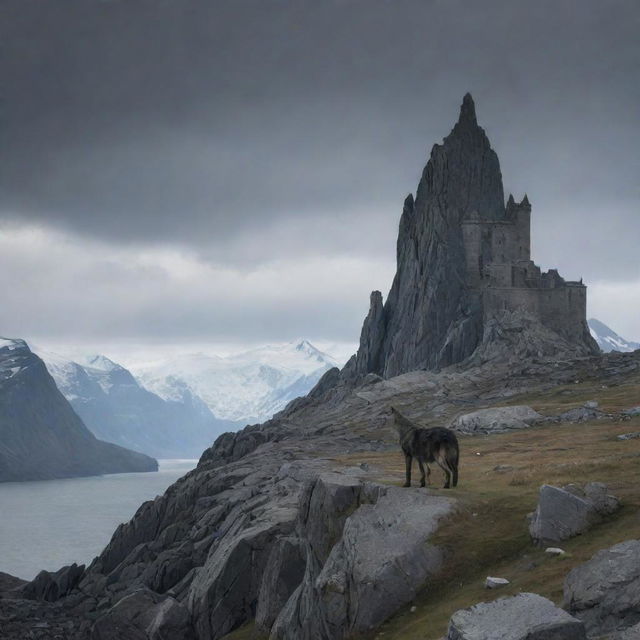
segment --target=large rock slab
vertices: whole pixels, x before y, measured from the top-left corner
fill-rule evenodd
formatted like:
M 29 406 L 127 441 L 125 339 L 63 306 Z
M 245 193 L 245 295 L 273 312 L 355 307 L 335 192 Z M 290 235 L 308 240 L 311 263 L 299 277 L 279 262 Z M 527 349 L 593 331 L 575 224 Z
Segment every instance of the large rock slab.
M 640 540 L 629 540 L 597 553 L 587 562 L 573 569 L 567 576 L 564 586 L 564 607 L 571 613 L 583 621 L 589 633 L 595 635 L 628 628 L 640 623 Z
M 295 537 L 286 537 L 277 541 L 272 550 L 265 569 L 258 597 L 258 603 L 255 620 L 257 628 L 268 633 L 277 616 L 293 593 L 303 580 L 306 566 L 306 549 L 303 541 Z
M 456 611 L 450 621 L 446 640 L 586 640 L 585 628 L 582 622 L 556 606 L 551 601 L 536 594 L 523 593 L 513 597 L 501 598 L 492 602 L 477 604 L 467 609 Z
M 454 510 L 454 501 L 429 494 L 424 491 L 402 489 L 394 487 L 381 488 L 375 503 L 359 505 L 345 521 L 341 538 L 337 540 L 324 564 L 318 561 L 318 556 L 311 553 L 303 582 L 290 599 L 273 626 L 271 639 L 312 640 L 318 638 L 329 638 L 336 640 L 373 629 L 399 608 L 413 599 L 418 591 L 440 568 L 443 560 L 441 551 L 428 543 L 428 539 L 436 530 L 441 519 Z
M 543 416 L 528 406 L 520 405 L 521 406 L 498 407 L 482 409 L 458 416 L 450 423 L 449 428 L 461 433 L 472 434 L 479 434 L 498 433 L 516 429 L 523 429 L 546 420 Z
M 603 517 L 612 513 L 618 508 L 619 502 L 615 497 L 608 494 L 606 485 L 599 483 L 589 483 L 582 489 L 576 485 L 568 485 L 561 488 L 548 485 L 543 485 L 540 490 L 538 507 L 530 517 L 529 531 L 534 543 L 542 546 L 559 542 L 580 534 L 586 531 Z

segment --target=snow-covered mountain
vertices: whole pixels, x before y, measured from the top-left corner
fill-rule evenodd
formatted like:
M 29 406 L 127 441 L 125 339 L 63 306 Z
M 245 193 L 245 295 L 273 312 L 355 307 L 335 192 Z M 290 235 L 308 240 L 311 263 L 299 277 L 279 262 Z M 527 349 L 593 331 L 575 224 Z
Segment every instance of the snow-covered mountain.
M 158 469 L 157 461 L 150 457 L 100 440 L 93 436 L 61 393 L 42 361 L 29 347 L 24 340 L 0 338 L 0 482 L 9 481 L 36 480 L 139 471 L 154 471 Z
M 596 341 L 603 352 L 617 351 L 624 352 L 630 352 L 640 348 L 640 343 L 630 341 L 623 338 L 616 333 L 609 327 L 595 318 L 590 318 L 588 323 L 591 334 Z
M 162 398 L 141 386 L 129 370 L 101 355 L 72 359 L 38 348 L 33 349 L 43 359 L 57 386 L 87 426 L 98 438 L 158 457 L 197 457 L 224 431 L 235 430 L 241 426 L 230 421 L 217 419 L 203 401 L 184 385 L 176 384 L 172 398 Z
M 307 393 L 327 370 L 338 365 L 334 359 L 303 339 L 284 344 L 269 345 L 234 355 L 223 357 L 201 353 L 182 355 L 131 368 L 134 374 L 144 387 L 167 400 L 174 399 L 182 390 L 187 389 L 202 399 L 216 416 L 232 421 L 257 422 L 265 420 L 284 407 L 290 400 Z

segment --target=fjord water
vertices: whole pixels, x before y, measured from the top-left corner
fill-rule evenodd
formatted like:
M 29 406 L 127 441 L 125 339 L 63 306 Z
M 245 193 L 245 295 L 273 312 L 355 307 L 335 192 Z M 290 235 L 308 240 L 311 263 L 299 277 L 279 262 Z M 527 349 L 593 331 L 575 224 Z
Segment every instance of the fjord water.
M 163 493 L 169 485 L 196 466 L 198 460 L 159 460 L 158 472 L 115 474 L 100 476 L 43 481 L 0 483 L 0 571 L 25 579 L 32 579 L 41 569 L 54 570 L 72 562 L 88 564 L 105 547 L 118 525 L 129 520 L 143 502 Z

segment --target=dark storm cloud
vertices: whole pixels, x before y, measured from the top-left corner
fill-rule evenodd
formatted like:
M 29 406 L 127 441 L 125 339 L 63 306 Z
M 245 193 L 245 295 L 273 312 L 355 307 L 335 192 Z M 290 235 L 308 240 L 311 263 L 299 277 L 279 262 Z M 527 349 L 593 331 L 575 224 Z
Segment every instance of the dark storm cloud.
M 637 1 L 565 0 L 519 1 L 399 0 L 0 0 L 0 284 L 4 293 L 0 316 L 0 333 L 66 341 L 90 340 L 285 340 L 297 335 L 355 342 L 372 287 L 387 291 L 393 271 L 395 236 L 404 195 L 414 190 L 432 145 L 451 130 L 464 92 L 473 93 L 479 118 L 500 157 L 506 191 L 520 198 L 526 191 L 533 205 L 533 256 L 544 268 L 557 267 L 568 278 L 584 277 L 590 286 L 590 311 L 630 338 L 639 339 L 640 264 L 636 258 L 640 232 L 639 197 L 640 9 Z
M 199 246 L 214 259 L 251 259 L 244 249 L 248 237 L 278 238 L 277 228 L 293 221 L 323 217 L 325 232 L 302 238 L 306 251 L 335 251 L 335 227 L 355 228 L 346 235 L 360 251 L 376 251 L 384 244 L 377 236 L 357 243 L 358 230 L 367 219 L 380 219 L 385 232 L 395 226 L 404 194 L 414 189 L 431 144 L 441 139 L 452 126 L 462 94 L 471 89 L 477 102 L 479 116 L 501 158 L 506 191 L 530 192 L 536 223 L 546 232 L 582 224 L 581 216 L 594 218 L 593 237 L 584 229 L 585 242 L 615 236 L 625 252 L 630 246 L 620 230 L 640 232 L 637 213 L 638 145 L 637 106 L 640 99 L 639 11 L 637 2 L 491 2 L 354 0 L 313 2 L 275 1 L 136 0 L 101 2 L 94 0 L 4 0 L 2 4 L 3 79 L 2 216 L 48 223 L 114 241 L 177 242 Z M 597 267 L 619 273 L 631 267 L 623 258 L 619 269 L 605 259 Z

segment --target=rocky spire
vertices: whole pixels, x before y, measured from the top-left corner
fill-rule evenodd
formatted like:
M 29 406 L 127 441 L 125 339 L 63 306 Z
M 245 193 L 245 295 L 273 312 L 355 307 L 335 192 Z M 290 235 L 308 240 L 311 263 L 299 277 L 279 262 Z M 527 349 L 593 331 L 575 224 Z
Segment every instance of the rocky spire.
M 384 331 L 377 354 L 368 353 L 371 333 L 358 352 L 358 371 L 376 364 L 367 370 L 389 377 L 415 368 L 444 366 L 468 356 L 477 343 L 479 305 L 469 296 L 465 286 L 465 259 L 461 221 L 472 216 L 488 220 L 505 219 L 504 197 L 499 162 L 482 128 L 478 126 L 473 100 L 468 93 L 463 99 L 459 119 L 451 132 L 440 145 L 435 145 L 418 186 L 415 199 L 411 196 L 405 200 L 400 223 L 397 246 L 397 272 L 384 308 Z M 454 324 L 457 338 L 449 340 L 447 336 Z M 380 339 L 380 324 L 376 324 L 376 337 Z M 370 327 L 373 319 L 371 311 L 366 324 Z M 466 322 L 455 322 L 465 316 Z
M 499 161 L 483 129 L 478 125 L 474 103 L 470 93 L 463 98 L 458 121 L 442 143 L 434 145 L 415 194 L 405 200 L 400 221 L 397 245 L 397 272 L 384 306 L 379 291 L 372 294 L 371 307 L 363 328 L 359 351 L 344 375 L 373 373 L 389 377 L 420 368 L 437 369 L 459 362 L 470 356 L 482 340 L 484 323 L 483 290 L 481 283 L 483 258 L 492 256 L 491 235 L 486 233 L 476 241 L 464 235 L 474 224 L 486 231 L 485 223 L 513 222 L 510 215 L 516 208 L 530 205 L 527 197 L 518 205 L 511 194 L 506 209 Z
M 477 126 L 477 122 L 474 102 L 470 93 L 466 93 L 463 100 L 460 110 L 460 114 L 458 124 L 465 126 Z

